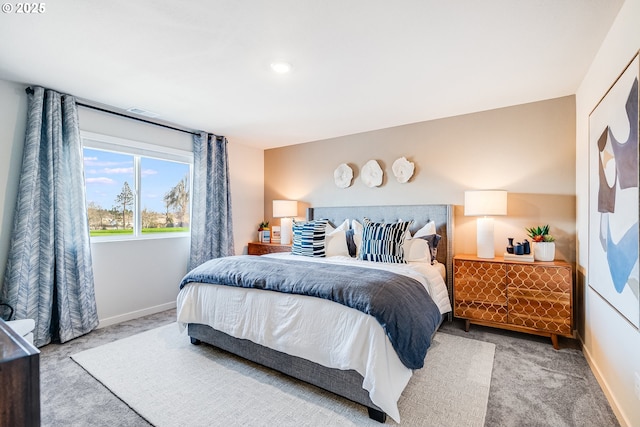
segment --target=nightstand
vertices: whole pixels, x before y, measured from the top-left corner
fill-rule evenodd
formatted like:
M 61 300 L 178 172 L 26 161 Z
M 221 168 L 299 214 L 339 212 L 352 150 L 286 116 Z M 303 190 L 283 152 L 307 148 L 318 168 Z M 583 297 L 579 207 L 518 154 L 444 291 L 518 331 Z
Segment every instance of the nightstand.
M 291 252 L 291 245 L 285 245 L 274 243 L 249 242 L 248 247 L 248 255 L 262 255 L 271 253 L 284 252 Z
M 506 261 L 501 257 L 490 259 L 482 259 L 472 255 L 459 255 L 454 258 L 454 316 L 465 320 L 465 330 L 469 331 L 470 323 L 500 328 L 550 337 L 554 348 L 558 349 L 557 335 L 573 337 L 573 300 L 572 266 L 564 261 L 541 262 Z

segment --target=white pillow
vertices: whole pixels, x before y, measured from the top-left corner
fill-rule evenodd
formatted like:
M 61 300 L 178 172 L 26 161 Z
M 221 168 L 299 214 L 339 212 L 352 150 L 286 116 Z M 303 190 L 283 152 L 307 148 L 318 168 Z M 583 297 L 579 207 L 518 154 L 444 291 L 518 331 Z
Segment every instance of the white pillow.
M 413 238 L 426 236 L 436 234 L 436 226 L 434 221 L 428 221 L 428 222 L 412 236 L 415 237 Z
M 346 242 L 346 232 L 349 228 L 349 219 L 344 219 L 346 220 L 335 229 L 331 224 L 327 223 L 325 230 L 325 256 L 342 256 L 344 255 L 349 256 L 348 249 Z
M 336 256 L 350 256 L 346 240 L 346 231 L 338 229 L 336 229 L 325 237 L 325 252 L 327 257 Z
M 419 239 L 406 239 L 403 244 L 404 255 L 406 262 L 423 262 L 431 264 L 431 251 L 428 242 L 425 240 L 417 238 Z
M 325 232 L 327 235 L 333 232 L 338 230 L 341 231 L 345 231 L 349 229 L 349 220 L 345 219 L 343 223 L 341 224 L 336 228 L 334 228 L 331 224 L 327 223 Z

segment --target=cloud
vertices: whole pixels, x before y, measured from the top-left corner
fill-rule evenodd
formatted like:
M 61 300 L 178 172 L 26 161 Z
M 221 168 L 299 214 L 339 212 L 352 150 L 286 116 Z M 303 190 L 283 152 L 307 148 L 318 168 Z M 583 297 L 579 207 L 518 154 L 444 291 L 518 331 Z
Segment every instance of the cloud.
M 95 178 L 88 178 L 86 179 L 86 183 L 105 184 L 109 185 L 116 184 L 116 183 L 117 182 L 110 178 L 106 177 L 99 177 Z
M 158 173 L 156 170 L 149 169 L 145 169 L 141 171 L 141 175 L 144 177 L 145 176 L 154 175 Z
M 127 168 L 105 168 L 103 169 L 103 173 L 110 174 L 133 174 L 133 167 L 129 167 Z

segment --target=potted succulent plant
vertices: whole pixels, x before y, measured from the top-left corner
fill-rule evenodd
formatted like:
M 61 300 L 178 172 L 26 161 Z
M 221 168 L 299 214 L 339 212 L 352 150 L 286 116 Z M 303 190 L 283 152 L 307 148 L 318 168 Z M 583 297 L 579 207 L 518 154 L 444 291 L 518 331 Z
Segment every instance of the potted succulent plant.
M 549 225 L 527 228 L 526 227 L 527 234 L 532 240 L 534 248 L 534 260 L 539 261 L 553 261 L 555 258 L 555 238 L 549 234 Z

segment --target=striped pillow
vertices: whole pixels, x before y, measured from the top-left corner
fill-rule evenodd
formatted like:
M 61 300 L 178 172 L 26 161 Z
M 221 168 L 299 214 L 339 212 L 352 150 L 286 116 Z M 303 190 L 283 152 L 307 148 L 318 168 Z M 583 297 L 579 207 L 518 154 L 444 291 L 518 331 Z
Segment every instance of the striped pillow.
M 325 236 L 327 220 L 313 220 L 315 221 L 303 222 L 294 222 L 293 229 L 293 237 L 292 254 L 313 257 L 325 257 Z
M 364 227 L 362 237 L 362 244 L 359 256 L 359 259 L 377 262 L 400 263 L 405 263 L 403 246 L 405 234 L 411 222 L 383 223 L 375 223 L 364 217 Z

